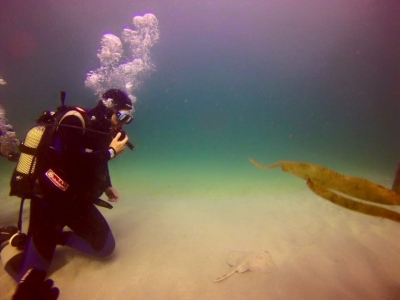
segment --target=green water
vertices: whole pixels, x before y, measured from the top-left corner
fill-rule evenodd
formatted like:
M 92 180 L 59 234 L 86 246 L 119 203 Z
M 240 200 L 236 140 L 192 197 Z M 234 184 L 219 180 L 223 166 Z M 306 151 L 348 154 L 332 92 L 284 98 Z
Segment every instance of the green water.
M 9 84 L 0 87 L 0 100 L 7 112 L 7 116 L 21 139 L 43 110 L 57 107 L 59 90 L 67 91 L 67 103 L 93 108 L 96 99 L 83 85 L 86 72 L 99 66 L 96 55 L 102 33 L 119 34 L 124 26 L 129 26 L 132 15 L 152 12 L 158 17 L 161 39 L 151 52 L 155 70 L 135 93 L 137 99 L 135 121 L 126 129 L 136 148 L 134 153 L 127 153 L 111 163 L 114 181 L 123 186 L 133 186 L 144 194 L 165 188 L 169 195 L 206 189 L 209 194 L 222 190 L 229 194 L 253 192 L 268 181 L 288 178 L 276 171 L 261 172 L 248 163 L 248 156 L 268 165 L 279 160 L 305 161 L 324 165 L 341 172 L 389 183 L 399 160 L 400 146 L 398 135 L 399 121 L 399 39 L 395 39 L 398 26 L 396 1 L 378 3 L 362 1 L 254 1 L 174 1 L 166 3 L 159 1 L 134 2 L 121 0 L 110 3 L 92 0 L 69 5 L 42 0 L 36 4 L 19 1 L 4 1 L 0 5 L 0 74 Z M 1 172 L 9 172 L 2 167 Z

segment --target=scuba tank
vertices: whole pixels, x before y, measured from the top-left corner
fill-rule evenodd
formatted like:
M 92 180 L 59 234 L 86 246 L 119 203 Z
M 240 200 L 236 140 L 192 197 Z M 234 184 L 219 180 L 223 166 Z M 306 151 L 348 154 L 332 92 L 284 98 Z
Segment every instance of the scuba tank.
M 13 174 L 11 181 L 11 185 L 10 196 L 17 196 L 21 198 L 31 198 L 33 190 L 34 184 L 34 176 L 36 167 L 37 159 L 37 154 L 40 142 L 43 136 L 45 130 L 45 126 L 38 125 L 29 130 L 26 136 L 24 142 L 20 146 L 20 150 L 21 154 L 18 162 Z
M 39 166 L 37 164 L 38 158 L 44 146 L 48 145 L 50 135 L 51 137 L 53 126 L 45 126 L 55 122 L 55 118 L 54 117 L 55 113 L 47 110 L 38 120 L 38 124 L 29 130 L 24 140 L 19 147 L 21 154 L 16 167 L 11 178 L 10 187 L 10 196 L 16 196 L 22 198 L 29 199 L 33 197 L 37 176 Z
M 26 238 L 26 234 L 22 233 L 22 216 L 24 200 L 27 199 L 31 199 L 34 194 L 35 186 L 37 178 L 37 157 L 45 131 L 45 127 L 41 125 L 37 125 L 27 132 L 24 142 L 19 145 L 21 154 L 16 167 L 12 175 L 10 185 L 10 196 L 16 196 L 21 198 L 18 223 L 18 232 L 11 238 L 10 243 L 13 247 L 9 249 L 16 248 L 15 250 L 10 250 L 13 254 L 18 248 L 18 252 L 25 248 Z M 5 258 L 2 252 L 1 259 L 3 262 Z

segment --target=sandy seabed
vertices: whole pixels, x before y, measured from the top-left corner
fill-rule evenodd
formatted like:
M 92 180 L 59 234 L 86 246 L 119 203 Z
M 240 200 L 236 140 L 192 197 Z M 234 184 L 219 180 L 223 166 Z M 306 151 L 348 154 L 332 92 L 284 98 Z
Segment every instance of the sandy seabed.
M 158 167 L 157 171 L 153 168 L 144 169 L 137 175 L 131 175 L 132 182 L 126 182 L 124 173 L 115 173 L 113 183 L 120 190 L 121 199 L 112 210 L 101 208 L 113 231 L 117 244 L 114 255 L 106 260 L 97 260 L 65 247 L 57 248 L 50 275 L 61 291 L 60 299 L 231 299 L 400 299 L 400 224 L 389 220 L 368 216 L 342 208 L 320 198 L 309 191 L 303 181 L 277 171 L 267 173 L 247 167 L 239 172 L 208 172 L 207 167 L 197 172 Z M 230 268 L 226 261 L 230 251 L 253 251 L 267 250 L 278 268 L 271 273 L 266 274 L 251 272 L 236 274 L 218 283 L 213 283 L 214 279 L 228 272 Z M 0 226 L 15 224 L 19 204 L 17 198 L 9 198 L 4 191 L 8 184 L 8 176 L 1 177 Z M 13 281 L 1 268 L 0 273 L 0 300 L 9 299 L 15 286 Z M 24 223 L 26 227 L 28 217 L 26 204 Z

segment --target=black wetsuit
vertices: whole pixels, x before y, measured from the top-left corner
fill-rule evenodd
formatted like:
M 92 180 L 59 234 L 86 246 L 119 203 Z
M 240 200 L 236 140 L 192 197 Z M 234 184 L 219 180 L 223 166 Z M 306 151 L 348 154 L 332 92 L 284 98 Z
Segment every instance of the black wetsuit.
M 105 117 L 101 107 L 98 107 L 88 113 L 81 112 L 86 128 L 92 129 L 106 134 L 101 134 L 74 128 L 64 127 L 58 127 L 52 143 L 52 147 L 48 148 L 46 155 L 46 163 L 39 179 L 41 195 L 34 197 L 31 201 L 28 237 L 25 251 L 11 259 L 6 265 L 6 269 L 18 282 L 28 269 L 33 267 L 47 272 L 57 245 L 66 245 L 88 254 L 99 257 L 108 257 L 114 249 L 115 243 L 113 236 L 105 219 L 93 203 L 93 199 L 97 199 L 111 184 L 108 168 L 109 153 L 108 148 L 112 138 L 110 134 L 110 122 Z M 82 127 L 82 118 L 77 117 L 76 113 L 62 119 L 60 124 Z M 65 225 L 73 231 L 63 231 Z

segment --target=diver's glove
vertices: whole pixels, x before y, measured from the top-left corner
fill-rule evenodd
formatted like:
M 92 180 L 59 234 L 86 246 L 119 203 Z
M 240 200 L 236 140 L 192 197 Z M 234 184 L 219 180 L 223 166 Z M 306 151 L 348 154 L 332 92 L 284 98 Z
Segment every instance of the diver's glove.
M 46 273 L 44 271 L 40 271 L 34 268 L 30 268 L 25 274 L 19 283 L 11 300 L 57 300 L 60 292 L 57 287 L 53 287 L 54 282 L 50 279 L 45 280 Z

